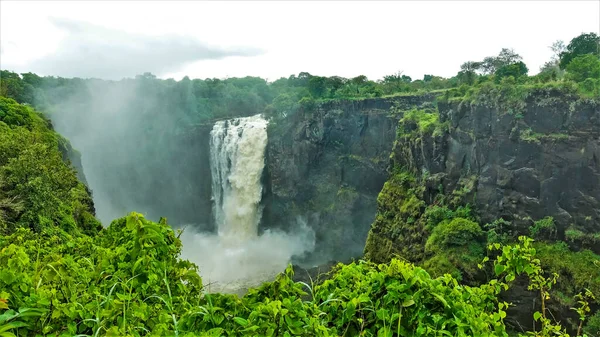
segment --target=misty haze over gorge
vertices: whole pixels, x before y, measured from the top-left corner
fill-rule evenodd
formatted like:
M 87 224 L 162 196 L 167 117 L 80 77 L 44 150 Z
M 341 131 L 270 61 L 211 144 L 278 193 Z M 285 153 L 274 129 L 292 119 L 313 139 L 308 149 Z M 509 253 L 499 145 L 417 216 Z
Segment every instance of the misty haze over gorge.
M 462 2 L 458 1 L 184 2 L 0 1 L 0 337 L 25 336 L 386 336 L 600 336 L 600 3 L 593 1 Z

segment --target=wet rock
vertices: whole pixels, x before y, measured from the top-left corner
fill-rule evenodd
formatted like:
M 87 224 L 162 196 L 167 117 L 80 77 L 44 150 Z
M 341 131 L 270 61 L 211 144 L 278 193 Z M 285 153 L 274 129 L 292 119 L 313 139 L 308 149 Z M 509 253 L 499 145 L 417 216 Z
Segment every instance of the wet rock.
M 285 229 L 294 227 L 298 221 L 304 221 L 315 231 L 316 247 L 313 256 L 318 256 L 322 259 L 341 259 L 361 256 L 369 229 L 375 217 L 377 196 L 388 177 L 389 156 L 396 138 L 397 125 L 403 110 L 432 103 L 434 96 L 408 96 L 391 99 L 368 99 L 356 101 L 338 101 L 322 104 L 313 111 L 299 111 L 278 124 L 274 123 L 269 128 L 264 184 L 265 192 L 263 199 L 264 208 L 261 228 L 276 228 Z M 426 145 L 428 154 L 432 159 L 415 157 L 415 165 L 425 165 L 437 170 L 443 161 L 443 151 L 432 141 Z

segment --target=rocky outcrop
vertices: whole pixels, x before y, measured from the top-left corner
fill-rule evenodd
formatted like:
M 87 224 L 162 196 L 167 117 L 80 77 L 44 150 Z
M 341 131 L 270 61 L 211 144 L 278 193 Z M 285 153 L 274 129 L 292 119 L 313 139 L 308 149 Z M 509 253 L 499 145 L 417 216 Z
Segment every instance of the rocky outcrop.
M 354 101 L 338 101 L 322 104 L 313 109 L 303 109 L 282 121 L 274 120 L 270 121 L 265 176 L 265 194 L 263 198 L 264 209 L 261 228 L 290 228 L 296 226 L 298 221 L 305 222 L 316 232 L 316 248 L 311 257 L 306 257 L 305 262 L 316 258 L 315 263 L 361 256 L 369 228 L 375 216 L 377 196 L 388 176 L 387 172 L 388 160 L 396 134 L 397 123 L 404 109 L 431 104 L 432 96 L 410 96 L 390 99 L 369 99 Z
M 419 120 L 402 119 L 390 161 L 390 176 L 378 198 L 378 211 L 366 244 L 365 257 L 377 262 L 384 262 L 396 254 L 414 262 L 423 264 L 430 272 L 458 274 L 467 283 L 485 282 L 486 278 L 471 267 L 483 258 L 483 249 L 473 249 L 473 244 L 455 253 L 459 248 L 436 253 L 427 250 L 426 243 L 432 229 L 440 223 L 439 210 L 443 218 L 473 217 L 487 230 L 485 225 L 501 218 L 487 234 L 514 238 L 518 235 L 532 235 L 531 228 L 537 220 L 552 216 L 557 229 L 551 231 L 553 237 L 540 237 L 550 242 L 539 242 L 537 248 L 545 270 L 561 274 L 557 288 L 563 298 L 571 298 L 584 288 L 598 288 L 599 273 L 590 265 L 598 256 L 589 251 L 600 252 L 600 100 L 581 97 L 564 89 L 532 89 L 522 97 L 507 103 L 507 97 L 501 94 L 491 98 L 481 94 L 473 98 L 438 102 L 438 119 L 426 117 L 423 111 Z M 528 291 L 522 282 L 502 296 L 517 305 L 511 311 L 510 325 L 530 327 L 532 315 L 536 306 L 530 300 L 536 296 Z M 554 316 L 572 329 L 574 320 L 569 305 L 558 298 L 551 305 Z M 562 243 L 551 245 L 552 241 L 567 241 L 571 250 Z M 470 212 L 457 208 L 468 204 L 472 207 Z M 560 263 L 568 258 L 571 264 Z
M 416 176 L 427 175 L 420 183 L 425 189 L 420 197 L 428 204 L 432 204 L 436 195 L 442 190 L 447 195 L 463 194 L 463 201 L 472 205 L 482 224 L 490 223 L 499 218 L 509 221 L 517 234 L 529 235 L 529 228 L 536 221 L 548 216 L 553 216 L 557 228 L 556 239 L 564 240 L 567 229 L 575 230 L 580 233 L 591 234 L 600 232 L 600 104 L 597 100 L 581 98 L 557 89 L 545 89 L 530 93 L 522 103 L 519 111 L 508 111 L 500 104 L 489 103 L 483 100 L 444 102 L 439 102 L 439 122 L 444 131 L 438 135 L 425 134 L 412 137 L 405 136 L 418 126 L 414 123 L 405 123 L 392 153 L 392 166 L 409 170 Z M 586 247 L 600 253 L 600 246 L 591 244 Z M 374 236 L 386 238 L 385 232 Z
M 442 145 L 446 154 L 444 162 L 437 166 L 434 153 L 424 154 L 424 162 L 434 172 L 444 172 L 444 179 L 450 183 L 463 176 L 474 174 L 478 179 L 475 189 L 476 195 L 473 201 L 483 224 L 501 218 L 513 222 L 520 233 L 526 234 L 533 221 L 550 215 L 555 218 L 559 239 L 564 239 L 565 230 L 572 226 L 588 233 L 600 233 L 600 105 L 598 101 L 566 94 L 559 90 L 544 90 L 529 94 L 521 113 L 509 113 L 496 106 L 468 102 L 440 104 L 440 121 L 449 121 L 450 129 Z

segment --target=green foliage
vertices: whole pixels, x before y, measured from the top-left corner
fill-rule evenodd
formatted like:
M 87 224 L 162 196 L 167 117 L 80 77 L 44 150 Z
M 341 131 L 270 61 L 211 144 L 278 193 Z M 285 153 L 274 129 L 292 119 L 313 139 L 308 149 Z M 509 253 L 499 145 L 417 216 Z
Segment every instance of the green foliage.
M 597 80 L 600 79 L 600 55 L 586 54 L 584 55 L 578 56 L 569 63 L 566 68 L 568 77 L 576 82 L 583 82 L 587 79 Z
M 572 39 L 567 46 L 565 50 L 560 53 L 560 60 L 559 65 L 561 69 L 566 69 L 572 60 L 582 55 L 591 54 L 600 55 L 600 37 L 596 33 L 590 32 L 592 33 L 584 33 Z
M 565 140 L 569 139 L 569 135 L 561 133 L 553 133 L 547 134 L 535 133 L 531 128 L 527 128 L 529 129 L 522 130 L 519 135 L 520 139 L 526 142 L 530 142 L 538 144 L 541 144 L 541 141 L 556 141 Z
M 600 311 L 598 311 L 588 319 L 584 326 L 582 330 L 584 334 L 586 334 L 590 337 L 599 337 L 600 335 Z
M 100 227 L 99 222 L 94 219 L 91 198 L 85 186 L 77 180 L 76 172 L 64 159 L 59 147 L 64 140 L 49 128 L 47 123 L 29 107 L 22 106 L 11 99 L 0 97 L 0 232 L 9 233 L 19 227 L 31 228 L 36 231 L 59 227 L 69 231 L 81 231 L 87 233 L 95 233 Z
M 400 171 L 393 174 L 383 187 L 377 199 L 378 209 L 376 217 L 365 246 L 365 258 L 375 262 L 387 262 L 394 254 L 398 254 L 413 261 L 419 261 L 423 256 L 426 236 L 424 232 L 426 226 L 421 222 L 416 222 L 410 220 L 420 216 L 426 204 L 422 199 L 423 189 L 415 185 L 416 180 L 413 175 L 405 171 Z
M 10 97 L 20 102 L 24 103 L 33 104 L 33 95 L 34 89 L 31 84 L 21 80 L 19 75 L 9 71 L 4 70 L 0 70 L 0 96 Z
M 553 217 L 548 216 L 540 220 L 535 221 L 533 226 L 529 227 L 530 234 L 533 238 L 540 239 L 553 239 L 556 237 L 557 231 L 554 221 Z
M 502 49 L 497 56 L 493 56 L 485 57 L 480 66 L 481 70 L 486 74 L 494 74 L 500 69 L 507 66 L 518 63 L 522 60 L 522 57 L 518 54 L 512 49 L 508 48 L 502 48 Z
M 22 126 L 28 128 L 30 131 L 34 126 L 34 121 L 38 120 L 39 123 L 39 117 L 29 108 L 23 105 L 17 104 L 14 100 L 1 97 L 0 100 L 0 120 L 6 124 L 12 127 L 17 126 Z
M 541 305 L 541 311 L 536 311 L 533 316 L 535 322 L 540 322 L 541 328 L 537 331 L 528 332 L 528 335 L 543 337 L 550 336 L 557 336 L 570 337 L 558 322 L 554 322 L 547 317 L 547 309 L 546 304 L 550 297 L 550 291 L 557 281 L 559 275 L 555 273 L 550 277 L 546 277 L 540 263 L 540 260 L 536 258 L 536 250 L 532 246 L 533 239 L 521 236 L 519 239 L 519 243 L 512 246 L 506 246 L 502 247 L 498 244 L 493 244 L 488 247 L 489 250 L 498 250 L 502 253 L 494 262 L 494 271 L 497 276 L 503 276 L 505 289 L 507 289 L 509 284 L 515 280 L 517 276 L 524 274 L 529 278 L 528 290 L 538 291 L 540 295 Z
M 433 252 L 440 251 L 451 248 L 465 246 L 472 242 L 476 242 L 483 237 L 483 231 L 477 223 L 463 218 L 455 218 L 452 220 L 446 220 L 438 224 L 434 229 L 428 239 L 426 245 L 426 250 Z
M 579 306 L 571 309 L 575 311 L 579 317 L 579 323 L 577 331 L 577 336 L 579 336 L 582 330 L 585 321 L 590 312 L 590 305 L 589 300 L 596 300 L 596 298 L 590 290 L 586 289 L 584 293 L 578 293 L 575 297 Z
M 469 205 L 465 206 L 459 206 L 455 211 L 445 206 L 436 205 L 432 205 L 427 207 L 423 215 L 427 218 L 427 228 L 431 230 L 440 223 L 444 221 L 450 221 L 456 218 L 463 218 L 468 219 L 472 218 L 472 213 L 471 209 Z
M 422 269 L 394 259 L 389 264 L 379 265 L 363 262 L 340 267 L 333 278 L 318 286 L 315 292 L 315 299 L 323 303 L 324 318 L 336 327 L 338 334 L 344 336 L 430 336 L 435 335 L 480 336 L 507 336 L 502 323 L 505 312 L 495 308 L 495 293 L 490 287 L 473 288 L 460 285 L 449 275 L 433 279 Z
M 585 96 L 592 97 L 600 97 L 600 79 L 588 78 L 583 81 L 584 82 L 578 83 L 578 88 L 581 93 Z
M 497 219 L 491 223 L 484 225 L 484 229 L 486 230 L 487 234 L 487 244 L 497 243 L 504 244 L 508 243 L 510 239 L 514 238 L 514 230 L 511 222 L 507 221 L 503 219 Z
M 21 315 L 21 321 L 28 325 L 19 328 L 20 335 L 28 335 L 26 331 L 42 333 L 46 335 L 92 335 L 116 333 L 122 335 L 140 335 L 146 329 L 157 335 L 176 333 L 192 313 L 186 311 L 200 302 L 201 281 L 194 265 L 177 259 L 181 245 L 171 228 L 164 223 L 153 223 L 146 220 L 139 214 L 132 213 L 128 217 L 114 221 L 111 226 L 93 238 L 86 236 L 75 236 L 60 230 L 51 234 L 47 232 L 37 234 L 28 229 L 19 229 L 11 235 L 0 238 L 0 298 L 4 299 L 9 308 L 19 308 L 20 313 L 27 309 L 37 311 L 37 317 Z
M 527 66 L 521 61 L 511 64 L 505 65 L 496 70 L 495 75 L 495 81 L 498 83 L 504 78 L 511 76 L 516 79 L 527 74 L 528 70 Z
M 463 218 L 458 217 L 451 220 L 445 220 L 441 222 L 434 228 L 425 245 L 425 251 L 434 256 L 422 264 L 427 268 L 429 266 L 433 271 L 435 275 L 439 275 L 439 270 L 447 269 L 453 276 L 457 274 L 457 271 L 463 271 L 455 278 L 463 280 L 463 276 L 467 276 L 467 280 L 471 281 L 476 278 L 477 271 L 476 266 L 480 262 L 484 255 L 484 247 L 481 240 L 484 234 L 480 227 L 477 223 Z
M 400 122 L 405 124 L 408 123 L 414 123 L 417 127 L 418 132 L 422 135 L 427 135 L 431 134 L 436 135 L 442 134 L 444 127 L 447 128 L 447 124 L 439 122 L 439 115 L 436 111 L 430 110 L 424 110 L 412 109 L 406 112 Z
M 291 266 L 273 281 L 251 290 L 243 297 L 220 294 L 202 294 L 202 283 L 195 266 L 178 258 L 181 242 L 165 222 L 152 223 L 135 212 L 124 218 L 116 220 L 96 237 L 81 236 L 75 237 L 63 232 L 50 235 L 34 233 L 25 228 L 0 239 L 0 311 L 0 329 L 21 336 L 33 336 L 39 333 L 49 336 L 112 336 L 195 336 L 199 334 L 209 336 L 427 336 L 441 334 L 464 336 L 507 336 L 503 322 L 506 313 L 495 306 L 497 290 L 491 286 L 469 287 L 460 285 L 449 274 L 435 279 L 422 269 L 398 260 L 392 260 L 389 264 L 377 265 L 363 261 L 339 266 L 330 279 L 319 285 L 292 282 L 293 272 Z
M 600 244 L 600 233 L 585 233 L 575 227 L 571 226 L 565 230 L 565 237 L 566 241 L 574 243 L 582 244 L 582 246 L 590 248 L 596 245 Z
M 437 254 L 432 257 L 428 259 L 423 262 L 422 267 L 430 273 L 433 277 L 439 277 L 448 274 L 460 281 L 463 278 L 460 270 L 455 263 L 450 260 L 451 256 L 447 254 Z
M 308 97 L 303 97 L 298 103 L 301 108 L 305 111 L 309 111 L 308 112 L 312 111 L 316 108 L 316 104 L 315 100 L 311 97 L 306 96 Z
M 439 276 L 448 273 L 460 280 L 471 282 L 480 277 L 476 265 L 483 258 L 484 248 L 480 240 L 484 234 L 475 221 L 469 205 L 452 207 L 442 200 L 428 206 L 424 200 L 424 185 L 429 176 L 424 175 L 418 179 L 405 170 L 398 170 L 386 183 L 378 198 L 378 210 L 375 221 L 367 239 L 365 250 L 365 257 L 372 261 L 386 262 L 395 254 L 423 266 L 434 275 Z M 456 185 L 458 190 L 468 186 L 473 187 L 469 178 Z
M 568 296 L 573 296 L 584 289 L 588 289 L 595 294 L 600 294 L 600 256 L 587 249 L 575 252 L 570 250 L 564 241 L 552 244 L 544 243 L 538 243 L 534 245 L 537 252 L 537 256 L 548 272 L 559 274 L 562 281 L 558 283 L 557 288 Z

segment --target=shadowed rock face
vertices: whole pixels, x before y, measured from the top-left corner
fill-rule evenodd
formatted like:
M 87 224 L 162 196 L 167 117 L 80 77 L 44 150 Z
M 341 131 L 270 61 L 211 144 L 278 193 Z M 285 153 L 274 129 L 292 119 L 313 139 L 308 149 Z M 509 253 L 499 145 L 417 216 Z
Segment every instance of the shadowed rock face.
M 316 231 L 316 250 L 311 257 L 306 257 L 305 263 L 339 260 L 361 256 L 369 229 L 375 215 L 377 196 L 387 178 L 388 159 L 392 149 L 401 110 L 429 103 L 433 98 L 416 96 L 390 99 L 370 99 L 358 101 L 333 102 L 324 104 L 312 111 L 301 111 L 280 123 L 275 122 L 270 125 L 267 149 L 267 166 L 265 176 L 264 210 L 261 228 L 285 228 L 293 225 L 300 218 Z
M 533 221 L 550 215 L 555 218 L 560 239 L 564 234 L 564 230 L 572 224 L 588 233 L 600 231 L 600 106 L 592 100 L 583 100 L 564 95 L 557 91 L 549 91 L 541 97 L 532 95 L 525 101 L 526 105 L 522 116 L 508 114 L 504 111 L 479 105 L 466 106 L 458 104 L 440 105 L 441 119 L 450 121 L 451 127 L 449 133 L 438 146 L 442 146 L 447 154 L 444 162 L 437 166 L 432 154 L 423 154 L 425 165 L 445 174 L 445 179 L 450 183 L 467 174 L 475 174 L 478 178 L 475 201 L 477 211 L 483 223 L 492 221 L 500 217 L 514 222 L 524 234 Z
M 369 229 L 375 215 L 377 196 L 388 176 L 389 156 L 393 149 L 394 165 L 406 167 L 415 172 L 427 171 L 435 178 L 424 198 L 431 200 L 441 184 L 445 191 L 454 191 L 462 179 L 475 179 L 470 201 L 483 224 L 502 217 L 514 223 L 516 231 L 526 234 L 533 221 L 552 215 L 557 223 L 559 240 L 563 238 L 565 229 L 572 225 L 587 233 L 600 232 L 600 107 L 592 100 L 580 99 L 557 90 L 545 90 L 528 96 L 520 115 L 480 103 L 439 103 L 440 122 L 448 121 L 451 127 L 445 134 L 406 143 L 399 141 L 395 144 L 397 124 L 403 110 L 430 105 L 434 98 L 421 96 L 327 103 L 311 111 L 302 111 L 284 121 L 270 125 L 265 176 L 264 212 L 261 228 L 287 228 L 301 217 L 316 231 L 317 249 L 314 255 L 326 259 L 343 259 L 360 256 Z
M 564 232 L 570 225 L 585 233 L 600 233 L 600 105 L 594 100 L 582 99 L 564 94 L 557 90 L 545 90 L 531 95 L 525 100 L 523 114 L 511 114 L 496 107 L 466 102 L 439 104 L 440 122 L 449 122 L 450 126 L 443 135 L 416 138 L 399 137 L 392 154 L 392 166 L 406 168 L 419 175 L 426 170 L 430 175 L 423 201 L 431 204 L 440 184 L 447 193 L 456 189 L 462 179 L 476 179 L 467 202 L 471 204 L 483 224 L 502 218 L 513 223 L 518 233 L 528 235 L 528 230 L 534 221 L 549 216 L 554 217 L 557 227 L 557 239 L 564 240 Z M 600 253 L 600 248 L 594 245 L 586 247 Z M 386 233 L 373 233 L 386 239 Z

